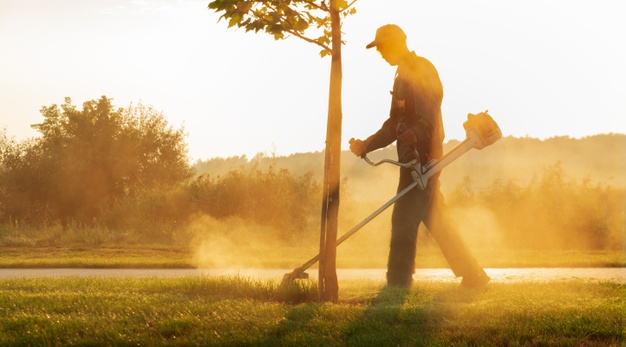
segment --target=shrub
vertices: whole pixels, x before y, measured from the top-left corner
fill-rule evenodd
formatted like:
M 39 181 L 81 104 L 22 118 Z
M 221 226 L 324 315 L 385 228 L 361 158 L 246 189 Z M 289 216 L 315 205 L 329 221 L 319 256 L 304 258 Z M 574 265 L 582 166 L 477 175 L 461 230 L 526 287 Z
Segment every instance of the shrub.
M 207 176 L 201 176 L 189 185 L 189 195 L 193 212 L 205 213 L 216 218 L 223 218 L 236 216 L 247 219 L 256 224 L 271 226 L 275 228 L 285 235 L 291 235 L 295 231 L 307 230 L 316 219 L 319 208 L 317 204 L 321 195 L 321 188 L 308 174 L 298 178 L 285 169 L 277 170 L 271 165 L 267 170 L 262 171 L 255 167 L 249 170 L 240 169 L 232 170 L 225 175 L 214 178 Z
M 509 246 L 521 248 L 554 248 L 599 250 L 600 249 L 616 249 L 620 247 L 620 226 L 623 222 L 621 214 L 621 197 L 623 192 L 617 189 L 599 184 L 593 185 L 587 180 L 577 182 L 566 177 L 558 162 L 546 168 L 540 178 L 533 179 L 527 187 L 521 187 L 511 180 L 507 181 L 498 180 L 485 189 L 477 192 L 473 191 L 469 182 L 459 186 L 449 197 L 450 206 L 473 204 L 483 206 L 494 213 L 498 220 Z

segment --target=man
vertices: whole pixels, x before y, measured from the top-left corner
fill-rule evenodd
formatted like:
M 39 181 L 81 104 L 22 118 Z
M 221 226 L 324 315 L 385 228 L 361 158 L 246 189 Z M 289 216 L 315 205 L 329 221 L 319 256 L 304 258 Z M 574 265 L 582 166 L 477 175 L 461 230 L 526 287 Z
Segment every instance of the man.
M 397 70 L 392 93 L 392 101 L 389 118 L 384 122 L 380 130 L 365 140 L 351 140 L 350 150 L 356 155 L 362 157 L 367 153 L 386 146 L 397 140 L 397 150 L 399 162 L 408 162 L 414 159 L 416 150 L 422 164 L 442 157 L 444 133 L 442 122 L 441 108 L 443 89 L 437 71 L 431 62 L 409 50 L 406 44 L 406 35 L 399 26 L 389 24 L 379 28 L 376 33 L 375 40 L 366 46 L 367 49 L 374 47 L 391 66 L 397 66 Z M 415 264 L 416 246 L 418 227 L 423 222 L 439 245 L 452 270 L 457 277 L 463 276 L 462 287 L 479 287 L 485 285 L 490 279 L 476 261 L 447 217 L 447 210 L 440 192 L 438 174 L 429 180 L 426 190 L 414 189 L 395 203 L 392 215 L 392 230 L 388 262 L 387 281 L 389 285 L 411 286 Z M 410 169 L 400 168 L 398 193 L 413 182 Z

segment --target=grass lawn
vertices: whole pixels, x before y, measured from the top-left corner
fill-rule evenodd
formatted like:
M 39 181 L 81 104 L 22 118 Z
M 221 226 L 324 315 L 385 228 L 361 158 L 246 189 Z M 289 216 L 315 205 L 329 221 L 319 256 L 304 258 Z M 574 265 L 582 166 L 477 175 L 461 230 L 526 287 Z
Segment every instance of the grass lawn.
M 336 304 L 316 303 L 316 283 L 305 281 L 286 288 L 273 281 L 261 281 L 238 277 L 211 278 L 195 276 L 182 278 L 112 278 L 13 279 L 0 281 L 0 345 L 146 345 L 329 346 L 490 346 L 494 345 L 623 346 L 626 335 L 624 321 L 626 291 L 621 284 L 574 281 L 547 283 L 493 283 L 481 289 L 465 290 L 452 283 L 429 282 L 416 283 L 410 290 L 384 287 L 381 282 L 355 280 L 340 282 L 340 302 Z
M 0 268 L 77 268 L 81 267 L 92 268 L 193 268 L 193 256 L 189 250 L 183 247 L 167 247 L 156 245 L 154 246 L 132 247 L 122 247 L 118 246 L 108 247 L 0 247 Z

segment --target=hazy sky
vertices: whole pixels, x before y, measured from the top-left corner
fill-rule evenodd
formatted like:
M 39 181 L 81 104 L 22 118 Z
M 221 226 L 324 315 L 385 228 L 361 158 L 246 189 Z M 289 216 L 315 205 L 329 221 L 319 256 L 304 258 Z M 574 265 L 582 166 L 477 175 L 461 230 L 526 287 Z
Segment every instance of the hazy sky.
M 62 103 L 67 95 L 78 105 L 106 94 L 118 108 L 140 101 L 163 112 L 172 126 L 185 126 L 192 160 L 260 153 L 283 155 L 298 152 L 318 151 L 324 149 L 330 58 L 319 58 L 319 48 L 294 37 L 275 42 L 271 36 L 227 28 L 226 22 L 217 22 L 218 15 L 206 9 L 209 1 L 111 0 L 0 0 L 0 127 L 20 140 L 37 134 L 29 125 L 41 122 L 40 107 Z M 376 131 L 387 117 L 394 72 L 375 51 L 363 48 L 373 39 L 376 28 L 387 23 L 398 23 L 407 33 L 409 47 L 436 64 L 444 86 L 444 123 L 448 139 L 464 139 L 462 124 L 468 112 L 476 113 L 488 109 L 506 135 L 543 138 L 565 135 L 579 137 L 609 132 L 626 133 L 626 10 L 623 1 L 568 1 L 360 0 L 356 2 L 357 14 L 344 21 L 343 72 L 343 148 L 351 137 L 365 137 Z

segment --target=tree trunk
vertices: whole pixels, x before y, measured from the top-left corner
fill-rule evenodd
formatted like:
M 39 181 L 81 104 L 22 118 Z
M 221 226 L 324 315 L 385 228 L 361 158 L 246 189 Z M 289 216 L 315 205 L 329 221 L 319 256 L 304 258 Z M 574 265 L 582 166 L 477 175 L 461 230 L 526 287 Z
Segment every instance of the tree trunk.
M 342 118 L 342 94 L 341 25 L 339 12 L 335 1 L 331 0 L 332 42 L 332 56 L 330 78 L 327 129 L 325 153 L 324 193 L 322 207 L 322 223 L 320 235 L 319 291 L 319 298 L 324 301 L 338 302 L 338 284 L 336 270 L 336 245 L 338 224 L 340 173 Z

